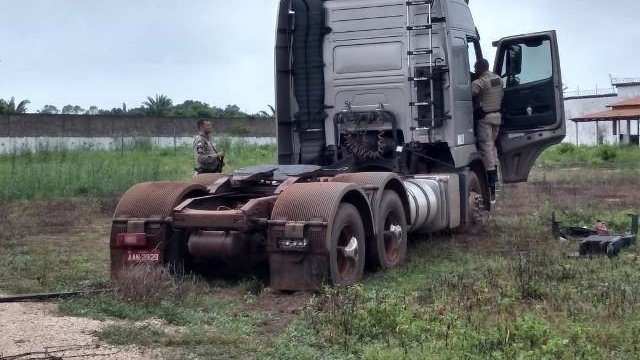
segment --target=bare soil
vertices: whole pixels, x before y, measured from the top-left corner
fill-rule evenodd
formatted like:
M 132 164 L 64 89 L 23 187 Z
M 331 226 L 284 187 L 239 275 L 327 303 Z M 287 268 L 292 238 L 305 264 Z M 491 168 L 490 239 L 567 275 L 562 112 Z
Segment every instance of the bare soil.
M 60 359 L 72 357 L 80 357 L 84 359 L 105 359 L 128 360 L 147 359 L 158 358 L 151 352 L 133 347 L 118 347 L 106 346 L 98 343 L 92 334 L 109 323 L 80 318 L 60 317 L 57 313 L 57 305 L 53 303 L 13 303 L 11 304 L 0 304 L 0 358 L 15 356 L 22 354 L 31 354 L 20 359 L 47 359 L 47 355 L 52 359 Z

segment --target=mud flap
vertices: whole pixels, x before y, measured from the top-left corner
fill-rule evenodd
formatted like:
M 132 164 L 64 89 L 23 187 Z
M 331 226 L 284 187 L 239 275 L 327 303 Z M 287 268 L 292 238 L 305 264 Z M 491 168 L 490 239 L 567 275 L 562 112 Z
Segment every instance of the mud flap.
M 269 257 L 271 280 L 271 286 L 274 290 L 283 291 L 318 291 L 326 284 L 329 277 L 328 271 L 329 267 L 328 256 L 319 254 L 303 254 L 271 253 Z

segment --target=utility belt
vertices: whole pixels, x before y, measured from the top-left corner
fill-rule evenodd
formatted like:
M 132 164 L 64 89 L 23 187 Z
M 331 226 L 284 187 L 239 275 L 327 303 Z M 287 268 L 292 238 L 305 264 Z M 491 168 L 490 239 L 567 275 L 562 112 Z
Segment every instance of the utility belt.
M 215 169 L 198 168 L 194 168 L 194 169 L 198 174 L 215 173 L 221 173 L 221 168 L 213 170 Z
M 219 158 L 221 159 L 216 159 L 216 161 L 212 163 L 204 164 L 194 168 L 195 171 L 200 174 L 203 173 L 221 173 L 223 168 L 225 164 L 223 158 Z
M 473 117 L 475 121 L 478 121 L 483 119 L 487 116 L 493 114 L 501 114 L 501 110 L 486 112 L 482 107 L 478 106 L 479 107 L 474 108 Z

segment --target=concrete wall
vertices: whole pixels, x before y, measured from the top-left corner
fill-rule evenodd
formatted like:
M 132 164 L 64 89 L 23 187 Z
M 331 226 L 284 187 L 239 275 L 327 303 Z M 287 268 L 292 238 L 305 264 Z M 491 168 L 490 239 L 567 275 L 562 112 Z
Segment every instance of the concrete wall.
M 123 117 L 115 116 L 53 115 L 25 114 L 25 115 L 6 116 L 0 115 L 0 154 L 26 150 L 35 151 L 58 148 L 73 149 L 81 148 L 88 149 L 118 149 L 135 143 L 141 139 L 151 142 L 154 146 L 163 147 L 190 146 L 194 135 L 197 133 L 196 125 L 197 119 L 183 118 Z M 260 145 L 276 143 L 275 119 L 271 118 L 227 118 L 211 120 L 215 126 L 214 142 L 223 135 L 231 140 Z
M 154 143 L 162 146 L 172 144 L 185 144 L 196 132 L 196 119 L 188 118 L 125 117 L 119 116 L 55 115 L 26 114 L 22 115 L 0 115 L 0 153 L 23 147 L 35 148 L 40 144 L 73 144 L 82 144 L 93 143 L 106 145 L 117 143 L 140 137 L 152 139 Z M 565 115 L 567 122 L 567 135 L 565 142 L 576 143 L 576 124 L 570 119 L 583 115 L 609 109 L 605 106 L 635 96 L 640 96 L 640 85 L 618 86 L 616 96 L 592 96 L 576 97 L 565 100 Z M 223 134 L 237 138 L 244 138 L 253 143 L 275 143 L 276 125 L 274 118 L 222 118 L 213 120 L 217 134 Z M 578 144 L 593 145 L 597 143 L 596 123 L 580 123 L 579 128 Z M 617 143 L 618 137 L 613 134 L 613 127 L 611 123 L 602 122 L 599 126 L 601 136 L 605 143 Z M 631 135 L 638 135 L 638 122 L 634 120 L 631 124 Z M 627 123 L 621 122 L 621 133 L 626 135 Z
M 95 137 L 110 138 L 133 137 L 189 137 L 197 134 L 196 123 L 197 119 L 185 118 L 122 117 L 118 116 L 55 115 L 26 114 L 12 116 L 0 115 L 0 137 L 7 138 L 50 137 L 71 137 L 90 138 Z M 275 137 L 276 125 L 274 118 L 223 118 L 213 120 L 217 133 L 235 136 L 268 137 Z

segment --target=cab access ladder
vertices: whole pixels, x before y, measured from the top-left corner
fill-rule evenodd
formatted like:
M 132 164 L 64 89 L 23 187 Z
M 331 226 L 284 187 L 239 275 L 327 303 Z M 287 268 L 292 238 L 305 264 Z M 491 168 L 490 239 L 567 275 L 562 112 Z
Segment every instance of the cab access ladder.
M 448 117 L 436 111 L 437 98 L 435 82 L 440 79 L 449 70 L 444 66 L 435 64 L 439 59 L 434 59 L 434 26 L 445 23 L 445 17 L 434 17 L 434 4 L 436 0 L 425 0 L 421 1 L 406 1 L 406 8 L 407 52 L 410 88 L 410 113 L 412 124 L 418 124 L 412 127 L 412 131 L 419 130 L 431 130 L 440 126 Z M 426 10 L 426 23 L 416 24 L 414 19 L 418 17 L 419 10 Z M 427 44 L 413 44 L 418 42 L 416 34 L 427 31 Z M 416 57 L 424 57 L 428 57 L 427 66 L 416 66 Z

